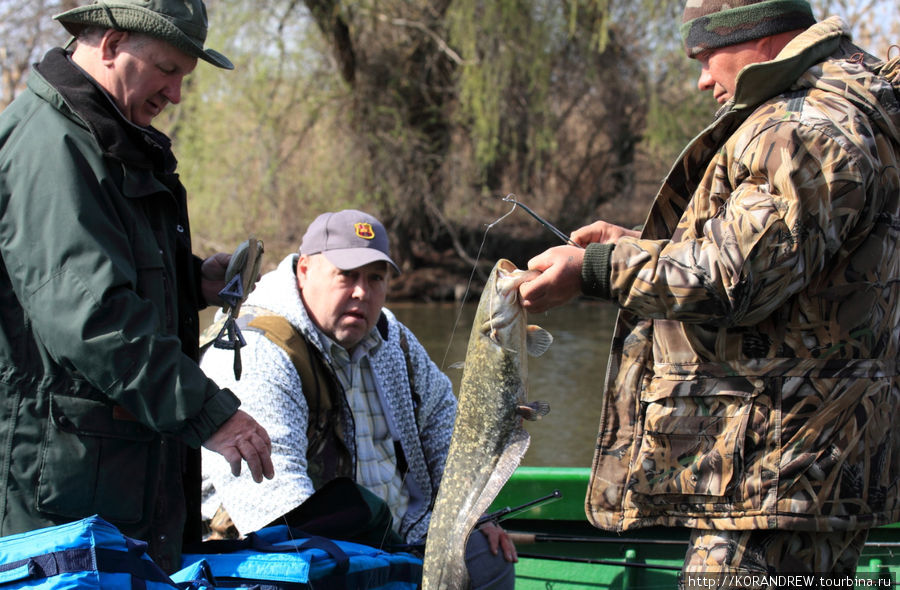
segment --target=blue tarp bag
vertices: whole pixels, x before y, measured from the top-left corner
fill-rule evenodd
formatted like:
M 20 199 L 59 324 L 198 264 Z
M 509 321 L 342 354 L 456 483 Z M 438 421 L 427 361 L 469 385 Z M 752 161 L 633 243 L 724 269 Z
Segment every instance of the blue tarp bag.
M 183 555 L 183 569 L 170 577 L 148 557 L 146 543 L 126 537 L 116 527 L 96 515 L 75 522 L 0 538 L 0 590 L 27 589 L 31 590 L 96 589 L 127 590 L 216 590 L 224 588 L 243 588 L 261 590 L 313 589 L 318 590 L 415 590 L 421 582 L 422 560 L 408 553 L 390 553 L 365 545 L 313 536 L 283 525 L 265 528 L 240 540 L 207 542 L 196 545 L 197 552 Z
M 423 560 L 409 553 L 384 551 L 365 545 L 308 535 L 301 530 L 282 525 L 261 529 L 241 540 L 208 541 L 193 548 L 188 548 L 183 556 L 183 569 L 172 576 L 175 582 L 191 582 L 194 588 L 202 589 L 237 588 L 258 588 L 268 590 L 286 590 L 311 588 L 317 590 L 415 590 L 421 583 Z
M 22 588 L 46 590 L 76 588 L 83 589 L 172 590 L 176 587 L 172 581 L 148 556 L 146 543 L 126 537 L 114 526 L 96 515 L 78 521 L 0 538 L 0 590 L 9 590 Z

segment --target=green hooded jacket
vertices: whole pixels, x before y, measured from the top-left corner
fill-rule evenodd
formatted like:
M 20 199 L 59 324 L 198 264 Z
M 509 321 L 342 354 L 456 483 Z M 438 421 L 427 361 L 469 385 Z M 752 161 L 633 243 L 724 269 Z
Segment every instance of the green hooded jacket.
M 201 305 L 200 260 L 192 255 L 184 190 L 178 178 L 167 137 L 153 129 L 134 126 L 122 116 L 107 94 L 59 49 L 54 49 L 32 70 L 27 89 L 0 116 L 0 454 L 0 536 L 99 514 L 129 535 L 149 542 L 151 555 L 165 570 L 177 569 L 187 506 L 183 477 L 193 451 L 238 409 L 238 398 L 209 380 L 198 367 L 198 311 Z

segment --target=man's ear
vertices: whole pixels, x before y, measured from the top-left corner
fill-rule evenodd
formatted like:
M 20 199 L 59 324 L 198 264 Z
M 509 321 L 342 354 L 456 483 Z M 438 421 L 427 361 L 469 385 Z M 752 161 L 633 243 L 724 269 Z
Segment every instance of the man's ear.
M 100 43 L 100 49 L 101 57 L 104 63 L 113 61 L 121 51 L 122 46 L 128 38 L 129 34 L 127 31 L 121 31 L 110 29 L 103 34 Z
M 310 264 L 310 257 L 305 255 L 300 255 L 296 265 L 296 278 L 298 287 L 302 290 L 304 283 L 306 280 Z
M 773 35 L 759 39 L 756 47 L 759 52 L 765 56 L 766 60 L 773 60 L 782 50 L 799 32 L 789 31 L 784 33 Z

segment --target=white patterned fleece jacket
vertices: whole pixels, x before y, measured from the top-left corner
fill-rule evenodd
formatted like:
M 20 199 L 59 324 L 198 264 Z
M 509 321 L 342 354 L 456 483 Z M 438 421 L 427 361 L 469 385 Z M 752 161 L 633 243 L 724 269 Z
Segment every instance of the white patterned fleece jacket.
M 308 410 L 299 375 L 285 351 L 258 332 L 244 330 L 247 345 L 241 349 L 243 373 L 239 382 L 233 379 L 233 351 L 208 348 L 200 366 L 219 386 L 229 388 L 240 397 L 243 409 L 257 420 L 267 431 L 271 439 L 275 478 L 256 485 L 246 468 L 238 477 L 231 476 L 229 465 L 219 456 L 203 449 L 204 515 L 210 517 L 221 504 L 242 534 L 257 530 L 298 506 L 314 492 L 313 484 L 307 474 L 306 441 Z M 409 543 L 424 538 L 448 451 L 456 410 L 456 401 L 449 378 L 441 372 L 415 337 L 388 309 L 383 309 L 388 325 L 386 341 L 369 355 L 392 436 L 401 443 L 409 468 L 405 483 L 410 494 L 410 505 L 399 527 L 400 533 Z M 331 360 L 320 344 L 316 330 L 308 316 L 299 294 L 294 271 L 298 254 L 285 257 L 275 270 L 264 275 L 245 304 L 268 310 L 285 318 Z M 405 357 L 399 343 L 401 330 L 406 333 L 416 389 L 421 399 L 416 425 Z M 344 415 L 344 421 L 348 447 L 355 456 L 352 416 Z

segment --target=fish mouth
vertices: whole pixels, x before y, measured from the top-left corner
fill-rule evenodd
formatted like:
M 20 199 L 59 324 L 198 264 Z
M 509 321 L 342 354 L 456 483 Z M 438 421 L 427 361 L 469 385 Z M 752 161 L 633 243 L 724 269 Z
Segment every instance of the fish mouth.
M 503 258 L 497 265 L 497 272 L 493 288 L 494 294 L 500 299 L 503 306 L 515 306 L 518 296 L 518 288 L 521 283 L 525 281 L 528 272 L 519 269 L 511 262 Z
M 507 274 L 518 270 L 515 264 L 509 260 L 504 258 L 497 261 L 496 265 L 499 272 L 507 273 Z
M 512 296 L 514 298 L 518 297 L 518 289 L 521 284 L 537 277 L 540 273 L 535 270 L 531 270 L 519 269 L 510 262 L 506 265 L 499 267 L 496 283 L 496 288 L 497 292 L 506 297 Z M 504 260 L 503 262 L 509 262 Z
M 485 333 L 490 334 L 492 339 L 497 340 L 498 332 L 514 324 L 522 315 L 524 311 L 518 301 L 518 289 L 519 285 L 538 273 L 534 271 L 527 271 L 519 269 L 510 260 L 502 259 L 497 263 L 496 274 L 493 285 L 490 286 L 491 294 L 489 316 L 482 329 Z

